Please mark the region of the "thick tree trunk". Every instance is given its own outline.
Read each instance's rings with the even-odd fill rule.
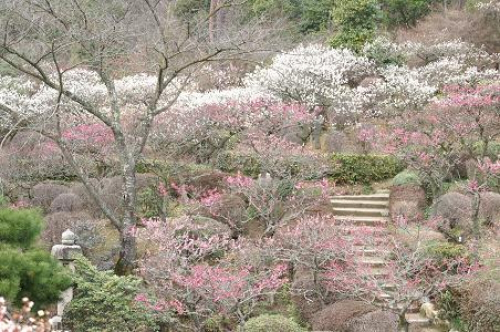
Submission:
[[[119,258],[115,265],[114,270],[115,274],[120,275],[126,275],[131,274],[136,267],[137,251],[136,247],[135,226],[131,226],[126,230],[121,231],[120,238],[121,249]]]
[[[124,214],[122,220],[122,226],[119,230],[120,234],[121,247],[120,256],[115,266],[115,273],[119,275],[131,274],[136,267],[137,261],[136,234],[137,218],[136,213],[137,193],[136,172],[135,167],[136,165],[134,156],[127,153],[126,148],[122,155],[123,169],[123,189],[124,198],[123,202],[124,206]]]

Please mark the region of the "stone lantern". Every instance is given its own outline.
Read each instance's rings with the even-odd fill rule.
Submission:
[[[82,255],[82,248],[76,244],[77,236],[70,230],[68,229],[62,233],[62,244],[54,245],[51,252],[52,256],[60,261],[63,265],[68,267],[72,271],[74,271],[74,261],[78,256]],[[52,317],[52,324],[55,332],[62,331],[62,317],[65,306],[73,299],[73,288],[70,287],[62,293],[61,298],[57,305],[57,316]]]

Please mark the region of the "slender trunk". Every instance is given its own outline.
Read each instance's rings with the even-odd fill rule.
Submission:
[[[474,243],[475,241],[474,248],[472,254],[473,259],[478,262],[479,256],[479,252],[481,233],[481,229],[479,213],[481,201],[481,196],[479,192],[478,193],[474,193],[472,204],[473,212],[472,221],[473,225],[473,229]]]
[[[218,0],[211,0],[210,2],[209,23],[208,21],[209,27],[209,38],[210,42],[215,42],[217,37],[216,35],[217,27],[217,17],[218,15],[217,10],[218,4]]]

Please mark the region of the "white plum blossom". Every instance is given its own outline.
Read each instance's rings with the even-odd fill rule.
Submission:
[[[385,111],[412,109],[416,109],[428,103],[437,92],[437,88],[426,81],[422,77],[417,69],[412,69],[406,66],[400,66],[393,65],[379,69],[380,74],[384,79],[379,81],[371,87],[374,95],[376,95],[377,102],[377,107],[383,109],[378,112],[383,113]]]
[[[358,95],[350,86],[364,77],[374,74],[374,64],[366,58],[355,55],[352,51],[343,49],[333,49],[320,45],[310,45],[308,46],[300,46],[289,52],[282,53],[275,57],[272,64],[266,68],[259,68],[245,79],[246,85],[266,90],[285,100],[292,100],[313,106],[318,105],[333,106],[337,108],[338,112],[357,111],[360,103],[357,99]]]
[[[493,13],[500,14],[500,2],[499,2],[496,0],[491,0],[487,2],[480,2],[477,4],[477,8],[482,11]]]
[[[176,105],[178,108],[187,110],[192,109],[197,109],[204,106],[215,105],[225,105],[235,103],[249,103],[253,101],[257,101],[264,100],[269,101],[278,99],[270,93],[264,90],[257,88],[253,85],[248,87],[241,87],[231,88],[224,90],[212,90],[205,92],[184,92],[179,95]]]
[[[382,37],[364,47],[364,56],[342,49],[333,49],[318,44],[302,45],[290,51],[277,55],[269,66],[258,68],[243,80],[243,86],[200,92],[189,77],[179,77],[169,83],[158,103],[157,108],[172,104],[166,115],[182,121],[168,121],[164,115],[161,122],[166,126],[175,123],[185,123],[177,128],[168,128],[180,135],[186,130],[187,119],[200,114],[211,107],[218,107],[216,116],[221,117],[225,105],[228,118],[235,117],[235,105],[247,105],[258,101],[279,104],[299,103],[311,111],[317,106],[326,106],[335,115],[378,115],[391,115],[394,111],[413,110],[424,107],[445,85],[500,80],[500,72],[490,65],[499,59],[499,54],[490,54],[463,41],[453,41],[431,45],[412,43],[396,44]],[[5,128],[20,120],[36,117],[49,121],[56,108],[69,114],[83,114],[81,106],[66,95],[62,97],[59,106],[57,102],[59,94],[57,90],[43,83],[35,82],[24,77],[0,76],[0,126]],[[156,93],[157,77],[146,73],[141,73],[114,79],[113,83],[121,113],[138,121],[141,113],[146,114],[148,105]],[[85,69],[71,69],[63,73],[63,87],[66,91],[91,104],[104,114],[109,115],[111,111],[109,92],[101,77],[95,72]],[[403,59],[412,57],[426,60],[419,65],[408,66],[399,63],[378,65],[366,56],[372,51],[383,56],[401,55]],[[51,75],[52,82],[58,82],[58,76]]]

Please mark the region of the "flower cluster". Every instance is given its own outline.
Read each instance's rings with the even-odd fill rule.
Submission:
[[[5,298],[0,297],[0,332],[47,332],[51,331],[51,320],[47,318],[47,313],[42,310],[38,311],[34,317],[31,312],[34,303],[27,298],[26,297],[22,299],[23,305],[21,311],[17,313],[10,314],[7,309]]]

